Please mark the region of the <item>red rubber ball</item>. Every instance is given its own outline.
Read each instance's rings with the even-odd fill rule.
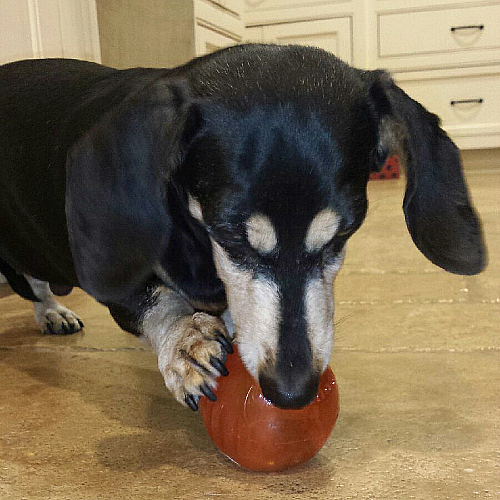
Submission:
[[[339,400],[338,387],[332,370],[328,367],[322,375],[317,397],[308,405],[299,410],[280,409],[272,405],[262,394],[258,383],[246,370],[235,347],[235,353],[228,356],[226,366],[229,371],[229,376],[219,378],[216,391],[217,401],[213,403],[203,396],[200,401],[200,412],[209,436],[220,451],[243,468],[255,471],[277,471],[290,468],[305,462],[311,458],[321,449],[331,432],[339,414]]]

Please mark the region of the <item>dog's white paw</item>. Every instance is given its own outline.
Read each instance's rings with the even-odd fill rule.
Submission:
[[[42,302],[34,303],[35,318],[43,333],[58,334],[71,334],[79,331],[84,327],[82,320],[72,311],[63,306],[54,300],[51,300],[50,303]]]
[[[178,331],[168,336],[176,341],[164,342],[158,358],[159,368],[164,378],[167,388],[171,391],[178,401],[194,410],[198,409],[199,398],[203,395],[215,401],[213,390],[216,385],[216,379],[219,375],[226,376],[228,372],[224,365],[227,354],[233,351],[224,322],[220,319],[204,312],[197,312],[191,316],[181,318],[174,326]]]

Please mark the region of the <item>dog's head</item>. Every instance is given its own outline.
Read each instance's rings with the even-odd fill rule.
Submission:
[[[362,222],[367,208],[366,193],[369,151],[363,151],[372,131],[362,129],[363,140],[359,147],[334,132],[329,123],[307,106],[300,107],[299,103],[281,101],[267,104],[262,103],[240,110],[217,106],[205,112],[205,133],[192,143],[184,168],[184,183],[190,192],[190,212],[204,225],[211,239],[215,264],[219,275],[225,285],[229,308],[234,321],[242,357],[249,371],[259,380],[265,395],[279,407],[300,407],[310,401],[317,391],[319,378],[329,359],[333,338],[333,281],[342,263],[345,243]],[[345,115],[339,127],[367,126]],[[214,172],[209,177],[204,174],[207,169]]]
[[[163,124],[156,118],[146,139],[140,143],[142,158],[136,158],[136,162],[154,161],[143,171],[127,167],[128,178],[118,181],[120,190],[133,183],[135,204],[141,188],[145,206],[133,214],[141,228],[137,234],[128,233],[127,246],[135,259],[143,260],[137,270],[154,264],[156,248],[144,257],[140,253],[149,240],[143,233],[148,232],[161,255],[174,228],[158,186],[173,177],[186,194],[190,217],[197,220],[210,239],[216,271],[224,284],[243,359],[250,372],[259,380],[265,395],[277,406],[293,408],[304,406],[315,397],[320,377],[330,356],[333,339],[333,281],[343,261],[345,242],[360,226],[367,210],[366,187],[370,172],[379,169],[390,154],[398,154],[406,167],[407,181],[404,209],[409,232],[420,251],[437,265],[453,273],[474,274],[483,269],[485,259],[480,224],[471,205],[462,173],[458,150],[439,126],[438,119],[401,91],[385,73],[355,70],[326,52],[311,48],[262,46],[236,47],[196,61],[180,72],[188,97],[169,96]],[[158,156],[155,144],[168,131],[169,150]],[[93,280],[94,296],[110,294]],[[70,197],[74,202],[77,190],[69,178]],[[173,158],[174,167],[154,166]],[[106,275],[105,265],[96,270]],[[160,238],[158,230],[161,225],[165,228]]]

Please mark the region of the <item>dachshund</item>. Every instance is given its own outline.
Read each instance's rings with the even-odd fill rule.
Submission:
[[[0,269],[15,292],[34,303],[36,319],[43,331],[59,334],[77,332],[84,323],[54,298],[78,287],[106,306],[120,327],[148,341],[158,356],[158,365],[167,387],[179,402],[196,410],[202,394],[213,400],[217,376],[226,375],[225,358],[232,349],[229,325],[232,320],[243,362],[260,384],[265,397],[279,408],[302,408],[316,396],[320,375],[329,361],[333,340],[333,282],[342,264],[347,240],[361,226],[368,207],[366,189],[370,173],[380,170],[389,155],[398,154],[406,170],[406,188],[403,206],[408,231],[419,250],[433,263],[451,273],[473,275],[484,269],[486,259],[481,224],[473,207],[462,172],[459,150],[440,127],[439,119],[405,94],[385,71],[356,70],[326,51],[309,47],[250,44],[227,48],[171,69],[138,68],[119,70],[88,62],[62,59],[24,60],[0,66]]]

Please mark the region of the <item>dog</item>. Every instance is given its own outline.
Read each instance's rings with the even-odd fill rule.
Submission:
[[[165,384],[179,402],[196,410],[202,394],[213,400],[217,376],[228,374],[224,364],[232,339],[221,314],[230,312],[244,365],[260,383],[264,396],[279,408],[302,408],[316,396],[320,376],[329,361],[333,339],[333,282],[341,266],[347,240],[361,226],[367,210],[366,188],[370,172],[379,170],[389,155],[397,154],[405,166],[407,181],[403,206],[408,230],[416,246],[430,261],[449,272],[470,275],[481,272],[486,260],[480,221],[470,201],[457,148],[440,127],[439,119],[405,94],[386,72],[354,69],[326,51],[307,47],[248,44],[225,49],[172,69],[115,69],[77,60],[52,59],[19,61],[0,66],[0,271],[19,295],[34,302],[36,320],[43,331],[59,334],[77,332],[84,325],[76,315],[58,303],[55,296],[78,286],[107,307],[120,328],[146,339],[156,352]]]

